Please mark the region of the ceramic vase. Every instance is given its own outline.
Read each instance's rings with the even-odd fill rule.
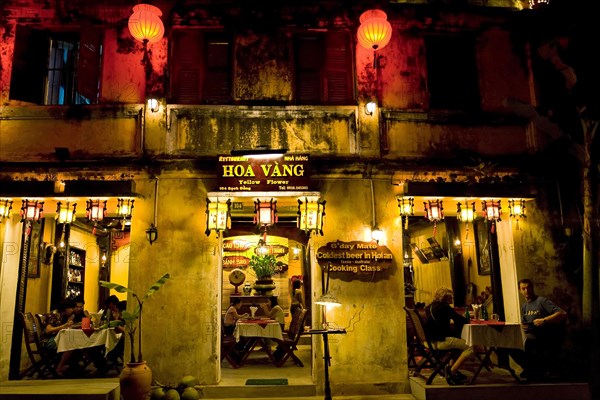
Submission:
[[[124,400],[146,400],[150,393],[152,380],[152,371],[147,365],[145,361],[138,363],[127,363],[119,376],[121,397]]]

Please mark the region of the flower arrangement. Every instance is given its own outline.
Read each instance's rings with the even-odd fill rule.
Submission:
[[[132,313],[125,309],[122,314],[122,320],[112,321],[102,327],[126,326],[125,327],[131,341],[131,348],[130,363],[139,363],[143,362],[142,351],[142,317],[143,303],[158,290],[171,277],[167,272],[148,289],[141,299],[133,290],[119,284],[105,281],[100,281],[100,286],[112,289],[120,293],[129,292],[138,303]],[[138,331],[138,351],[137,362],[134,352],[135,332]]]
[[[275,272],[277,262],[275,256],[271,255],[261,255],[263,256],[252,255],[249,265],[252,268],[257,279],[270,279]]]

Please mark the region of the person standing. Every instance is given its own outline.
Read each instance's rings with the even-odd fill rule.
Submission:
[[[292,318],[297,310],[302,310],[304,307],[304,302],[303,295],[301,287],[302,287],[302,281],[299,279],[295,279],[292,284],[292,296],[290,310],[290,314]]]
[[[564,323],[567,318],[567,313],[547,298],[536,295],[533,282],[529,279],[521,279],[518,283],[520,292],[526,300],[521,307],[521,320],[526,336],[524,347],[524,353],[510,353],[514,360],[523,367],[522,377],[535,380],[541,378],[548,372],[548,368],[560,348],[563,335]]]
[[[466,376],[459,372],[459,368],[466,359],[473,354],[473,349],[467,345],[466,341],[460,337],[460,331],[463,325],[470,322],[465,317],[457,313],[450,305],[453,301],[453,291],[446,287],[440,287],[435,291],[433,301],[425,308],[426,316],[425,328],[434,348],[440,350],[457,349],[463,351],[452,365],[447,365],[445,372],[447,383],[450,385],[458,385],[464,383]]]

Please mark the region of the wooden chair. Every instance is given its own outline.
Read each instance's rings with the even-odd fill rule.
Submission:
[[[221,346],[221,352],[220,354],[221,360],[226,359],[232,367],[236,369],[240,367],[240,361],[236,355],[235,349],[237,343],[235,337],[232,335],[227,335],[222,327],[224,326],[222,323]]]
[[[40,339],[41,331],[41,327],[31,312],[19,313],[24,333],[25,344],[30,361],[32,365],[20,373],[21,378],[28,376],[30,377],[37,373],[38,377],[43,379],[50,378],[57,378],[58,376],[55,371],[55,362],[56,358],[49,353],[43,346]]]
[[[435,349],[426,333],[424,326],[424,320],[416,310],[404,307],[411,321],[417,340],[419,344],[417,345],[422,353],[423,358],[416,367],[413,376],[423,376],[419,373],[426,367],[435,368],[428,378],[425,384],[430,385],[437,374],[442,374],[446,365],[453,359],[457,358],[460,354],[462,350],[454,349],[441,350]]]
[[[283,340],[277,339],[271,339],[278,344],[276,351],[273,354],[276,367],[282,367],[289,358],[291,358],[297,366],[302,367],[304,366],[302,362],[294,353],[297,348],[297,344],[301,335],[302,335],[305,329],[305,323],[308,311],[307,309],[297,310],[293,316],[288,330],[284,335]]]

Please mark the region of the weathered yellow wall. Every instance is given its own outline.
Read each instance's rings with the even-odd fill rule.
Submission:
[[[52,275],[52,266],[40,262],[40,278],[28,278],[27,287],[26,303],[25,308],[26,312],[39,313],[44,313],[50,311],[49,299]],[[45,218],[45,224],[43,241],[47,243],[53,243],[53,237],[55,221],[54,216]],[[17,207],[13,203],[13,211]],[[40,258],[44,255],[40,250]]]
[[[119,247],[111,253],[110,276],[109,281],[111,282],[120,284],[127,287],[128,285],[129,267],[131,248],[130,244],[126,244]],[[120,293],[110,289],[110,295],[116,295],[121,300],[127,300],[127,293]]]
[[[85,309],[91,312],[98,311],[99,285],[99,249],[95,237],[89,233],[79,229],[71,227],[69,242],[70,246],[78,248],[86,251],[85,260],[85,272],[84,293]]]

